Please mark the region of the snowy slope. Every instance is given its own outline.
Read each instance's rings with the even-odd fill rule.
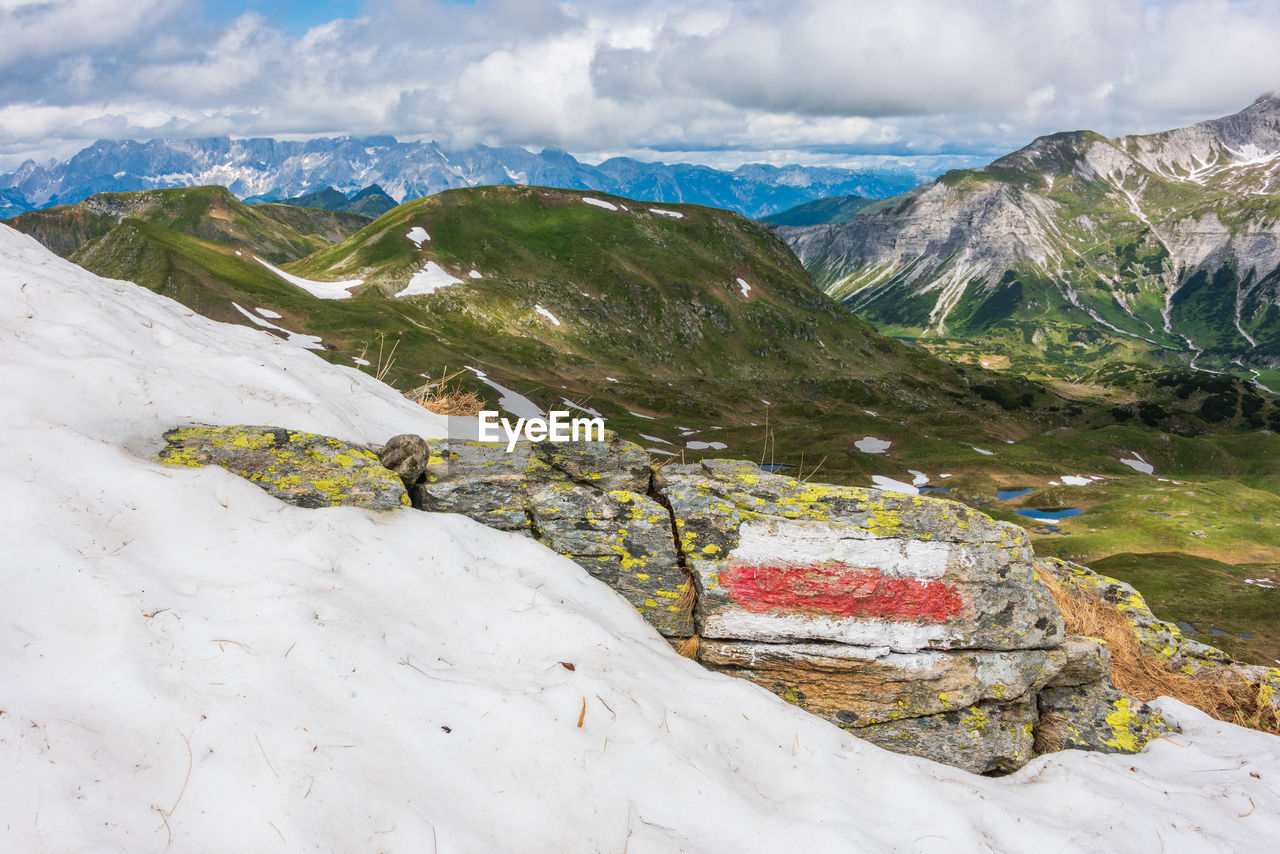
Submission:
[[[0,764],[0,851],[642,851],[1053,850],[1125,851],[1266,849],[1280,837],[1280,739],[1220,724],[1171,701],[1162,706],[1188,730],[1134,758],[1068,753],[1038,759],[1014,776],[995,780],[880,751],[746,682],[710,673],[676,656],[618,596],[539,544],[450,515],[295,509],[220,469],[172,469],[150,462],[160,431],[178,422],[270,423],[372,442],[409,429],[438,436],[443,424],[366,377],[250,328],[213,323],[137,286],[96,278],[0,225],[0,513]]]

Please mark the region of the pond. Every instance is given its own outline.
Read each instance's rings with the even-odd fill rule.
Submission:
[[[1017,489],[1010,489],[998,490],[997,497],[1000,500],[1012,500],[1028,494],[1034,491],[1034,488],[1019,488]]]
[[[1037,509],[1027,509],[1015,511],[1018,515],[1033,519],[1054,523],[1058,522],[1064,519],[1081,515],[1083,511],[1078,508],[1060,508],[1058,509],[1045,510]]]
[[[790,468],[790,466],[781,464],[762,464],[758,466],[762,471],[773,473],[782,471]]]

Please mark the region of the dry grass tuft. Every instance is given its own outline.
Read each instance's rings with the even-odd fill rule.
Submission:
[[[676,603],[677,612],[681,619],[692,622],[697,596],[692,578],[688,578],[681,588],[681,594]],[[699,646],[699,637],[695,634],[683,640],[677,648],[677,653],[682,656],[696,660]]]
[[[484,401],[476,392],[463,389],[460,383],[454,381],[463,373],[459,371],[452,374],[442,373],[441,379],[433,380],[406,393],[405,397],[432,412],[436,414],[450,416],[475,416],[484,408]]]
[[[1037,569],[1037,573],[1062,611],[1067,633],[1101,639],[1107,643],[1111,657],[1111,680],[1116,687],[1144,701],[1149,701],[1161,696],[1168,696],[1195,707],[1220,720],[1280,735],[1280,724],[1275,713],[1263,699],[1263,686],[1238,676],[1233,679],[1228,671],[1216,671],[1213,678],[1191,676],[1173,668],[1143,650],[1127,618],[1115,607],[1089,592],[1065,590],[1050,573]]]

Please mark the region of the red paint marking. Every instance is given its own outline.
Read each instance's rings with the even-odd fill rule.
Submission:
[[[775,609],[798,610],[844,617],[884,618],[901,621],[918,620],[937,623],[959,614],[964,602],[955,587],[935,580],[883,576],[873,570],[832,562],[799,566],[729,566],[719,572],[719,583],[737,602],[752,612],[761,613]]]

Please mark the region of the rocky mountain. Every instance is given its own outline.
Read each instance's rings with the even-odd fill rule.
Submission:
[[[376,183],[398,202],[455,188],[500,184],[540,185],[597,191],[666,203],[691,203],[730,209],[753,218],[822,197],[854,193],[878,199],[900,193],[928,179],[912,172],[750,164],[730,172],[691,164],[648,163],[628,158],[612,158],[598,165],[584,164],[565,152],[547,149],[537,154],[515,146],[446,149],[433,142],[401,142],[392,137],[322,138],[303,141],[222,138],[162,139],[145,142],[101,140],[67,160],[41,165],[29,160],[13,172],[0,175],[0,187],[8,215],[53,205],[77,203],[93,193],[218,184],[229,188],[236,196],[274,202],[331,187],[346,195]]]
[[[778,229],[827,292],[892,334],[923,338],[988,362],[1004,357],[1025,371],[1075,377],[1116,360],[1146,363],[1176,362],[1258,378],[1280,390],[1280,101],[1268,94],[1238,114],[1163,133],[1110,139],[1085,130],[1046,136],[980,170],[951,171],[930,184],[864,208],[848,223]]]

